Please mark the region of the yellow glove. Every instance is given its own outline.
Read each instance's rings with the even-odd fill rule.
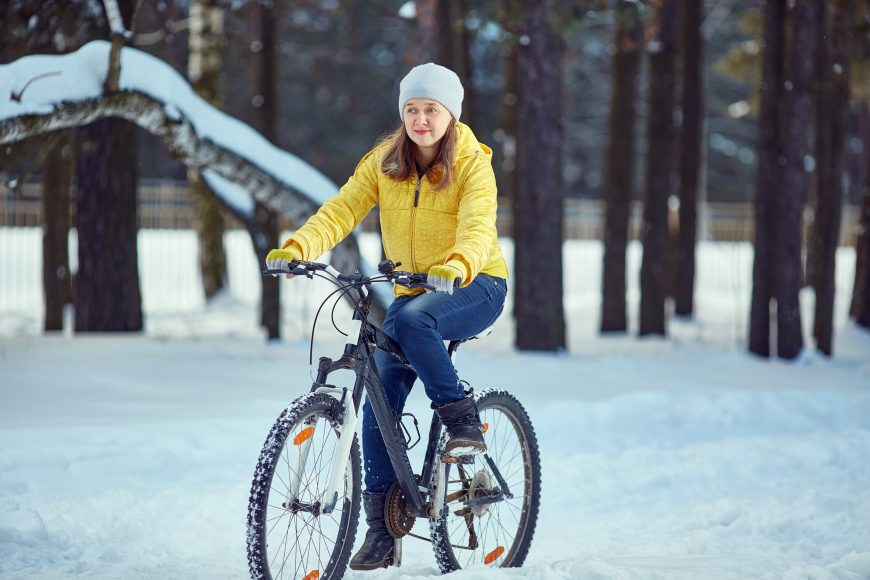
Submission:
[[[283,269],[287,269],[289,262],[296,260],[301,260],[301,256],[298,251],[292,246],[281,249],[274,249],[269,252],[265,260],[266,268],[270,270]]]
[[[430,268],[427,277],[427,284],[435,287],[435,292],[445,292],[452,295],[455,286],[459,286],[461,282],[462,273],[456,268],[450,265],[437,265]]]

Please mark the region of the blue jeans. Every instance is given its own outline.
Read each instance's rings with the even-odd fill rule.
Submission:
[[[382,330],[397,341],[413,366],[413,370],[404,365],[391,355],[377,349],[374,360],[391,407],[400,415],[412,386],[419,375],[429,399],[440,405],[463,399],[464,393],[444,341],[466,339],[490,327],[502,312],[507,289],[505,279],[478,274],[469,286],[455,289],[452,295],[444,293],[431,293],[396,298],[387,311]],[[397,480],[370,403],[367,398],[363,407],[363,429],[362,436],[366,490],[373,493],[384,493]]]

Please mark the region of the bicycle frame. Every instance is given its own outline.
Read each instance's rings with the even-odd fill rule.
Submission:
[[[371,280],[359,274],[343,276],[329,265],[324,270],[338,280],[346,283],[344,290],[354,303],[353,325],[340,358],[336,360],[326,357],[319,358],[317,374],[311,389],[312,393],[327,393],[340,396],[338,409],[332,420],[339,432],[339,442],[330,467],[329,482],[318,505],[312,508],[328,514],[334,510],[343,491],[345,473],[358,421],[363,392],[368,396],[398,483],[404,493],[409,515],[425,518],[440,511],[440,505],[427,506],[428,483],[432,480],[433,470],[438,468],[440,477],[446,472],[445,466],[435,460],[441,429],[441,422],[437,413],[433,413],[421,475],[418,482],[408,457],[406,443],[400,428],[400,420],[390,406],[373,355],[378,348],[396,357],[408,367],[412,366],[397,343],[367,320],[372,297],[370,286]],[[296,475],[289,484],[288,502],[296,502],[299,486],[299,477],[306,462],[309,446],[305,441],[300,446]],[[349,399],[347,389],[327,384],[328,375],[339,370],[352,370],[356,377]],[[486,460],[501,485],[501,494],[484,501],[489,502],[512,496],[496,466],[487,455]],[[460,341],[452,341],[448,350],[452,359]]]
[[[340,398],[338,416],[332,418],[338,427],[339,439],[335,455],[332,461],[327,487],[320,502],[319,511],[327,514],[334,510],[343,491],[345,470],[358,422],[363,392],[367,394],[386,446],[387,452],[399,483],[409,504],[409,510],[416,518],[429,516],[425,495],[428,491],[427,486],[419,486],[406,452],[407,448],[396,414],[390,406],[378,372],[374,357],[375,350],[380,347],[398,358],[405,364],[411,366],[392,339],[368,321],[371,292],[362,285],[348,290],[356,291],[356,306],[353,318],[353,329],[349,332],[343,355],[337,361],[327,357],[320,357],[317,374],[310,392],[334,394]],[[429,481],[441,426],[437,414],[433,413],[421,481]],[[352,370],[357,377],[348,399],[348,389],[327,384],[328,375],[339,370]],[[307,459],[309,446],[307,441],[300,444],[296,473],[301,474]],[[299,488],[299,475],[289,482],[289,502],[295,501]]]

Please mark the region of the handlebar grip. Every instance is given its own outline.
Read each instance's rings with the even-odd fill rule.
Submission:
[[[308,275],[308,272],[314,269],[309,267],[313,264],[295,260],[288,263],[287,269],[264,269],[262,272],[264,276],[293,275]]]

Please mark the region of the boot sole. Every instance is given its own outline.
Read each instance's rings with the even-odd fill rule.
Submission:
[[[480,444],[473,442],[460,442],[460,444],[448,447],[445,451],[445,455],[455,458],[459,458],[467,456],[476,456],[485,454],[487,450],[485,445],[481,446]]]
[[[393,559],[391,555],[384,560],[378,563],[372,564],[350,564],[349,568],[356,571],[369,571],[378,569],[383,568],[387,568],[392,565]]]

